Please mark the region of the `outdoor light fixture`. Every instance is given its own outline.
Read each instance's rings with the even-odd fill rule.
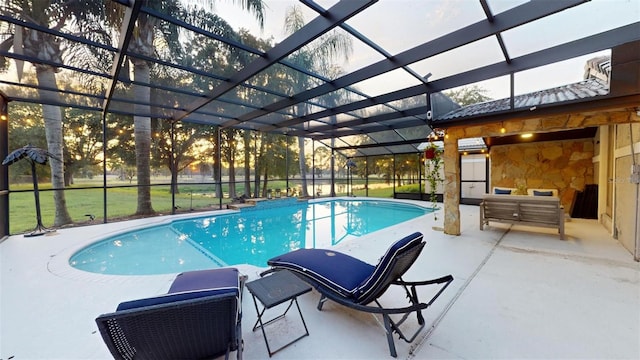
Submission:
[[[530,138],[534,135],[531,133],[524,133],[526,134],[521,134],[521,138],[525,139]]]
[[[506,128],[505,128],[503,123],[501,123],[501,127],[500,132],[503,134],[507,133],[506,132]]]
[[[434,128],[431,133],[427,136],[427,140],[430,141],[438,141],[440,137],[444,138],[448,138],[448,135],[446,135],[446,131],[443,129],[438,128]]]
[[[5,101],[2,105],[2,107],[0,110],[0,120],[5,121],[8,119],[7,112],[8,114],[7,104]]]

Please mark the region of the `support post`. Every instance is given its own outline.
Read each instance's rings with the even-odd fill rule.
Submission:
[[[9,187],[8,166],[0,166],[0,213],[5,214],[3,218],[0,219],[0,242],[4,237],[9,235]],[[0,92],[0,160],[4,159],[9,155],[8,134],[8,123],[9,119],[8,112],[8,100],[2,92]]]
[[[332,146],[331,153],[330,165],[331,169],[331,185],[330,194],[331,198],[336,196],[335,189],[335,152]]]
[[[171,197],[172,205],[171,214],[176,214],[175,192],[177,187],[177,170],[174,163],[175,155],[174,145],[175,141],[175,122],[171,120],[170,135],[171,146],[170,153],[170,159],[171,181]]]
[[[451,235],[460,235],[461,224],[460,223],[460,212],[459,208],[460,202],[460,158],[458,148],[458,138],[454,134],[450,134],[444,138],[444,174],[445,172],[443,201],[444,205],[444,233]]]

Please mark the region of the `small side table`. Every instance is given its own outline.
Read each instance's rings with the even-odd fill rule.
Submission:
[[[268,352],[270,357],[278,351],[309,335],[309,333],[297,300],[297,297],[312,290],[311,286],[306,283],[289,271],[284,270],[277,271],[269,275],[247,283],[246,287],[252,295],[258,317],[256,322],[253,327],[253,331],[261,328]],[[304,334],[272,352],[263,326],[265,326],[275,321],[283,318],[295,302],[297,308],[305,330]],[[280,315],[266,322],[263,322],[264,311],[290,300],[290,302],[286,310]],[[263,309],[259,311],[258,301],[263,305]]]

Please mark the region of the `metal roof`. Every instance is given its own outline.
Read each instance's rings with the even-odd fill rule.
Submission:
[[[592,78],[576,83],[517,96],[514,96],[514,109],[529,108],[533,108],[539,105],[589,98],[607,95],[609,91],[608,83],[600,79]],[[434,123],[451,119],[461,118],[511,109],[511,97],[499,100],[470,105],[450,112],[438,117]]]
[[[453,110],[434,119],[434,123],[442,121],[486,114],[513,109],[530,108],[534,108],[540,105],[592,98],[609,94],[609,82],[611,74],[611,60],[609,56],[600,56],[588,60],[585,65],[584,80],[579,82],[524,94],[513,97],[513,108],[512,105],[512,97],[470,105]]]
[[[100,38],[89,32],[78,32],[78,24],[41,24],[10,7],[11,1],[0,5],[0,44],[9,45],[16,28],[21,27],[32,34],[45,35],[74,52],[58,58],[47,58],[45,53],[26,53],[7,46],[0,46],[0,57],[55,67],[64,75],[83,84],[101,84],[92,88],[82,87],[60,91],[60,100],[43,100],[37,91],[51,90],[26,77],[18,81],[7,76],[0,80],[0,86],[12,101],[43,103],[102,112],[108,120],[107,114],[149,116],[168,121],[182,121],[308,137],[352,156],[415,152],[430,132],[434,120],[456,119],[504,107],[503,100],[449,112],[456,105],[440,93],[468,85],[493,86],[492,80],[505,79],[495,92],[508,94],[515,77],[533,69],[576,61],[580,64],[595,54],[629,42],[640,40],[640,10],[635,2],[570,0],[532,2],[481,0],[476,2],[364,0],[294,1],[290,0],[266,1],[264,30],[252,31],[258,22],[253,15],[236,5],[235,10],[229,10],[230,5],[217,4],[215,9],[203,10],[189,7],[189,2],[113,0],[109,5],[120,9],[119,25],[111,37]],[[563,102],[574,96],[605,95],[602,83],[596,79],[565,86],[547,86],[556,90],[534,92],[518,101],[518,106],[534,106],[538,103]],[[169,51],[169,43],[157,41],[153,53],[143,53],[135,42],[141,17],[154,19],[166,34],[175,34],[183,52]],[[287,36],[270,32],[273,22],[282,21],[284,11],[296,4],[308,20],[305,25]],[[351,44],[353,50],[349,58],[331,59],[318,50],[335,34]],[[151,79],[131,79],[131,62],[150,63],[153,70]],[[151,91],[150,101],[142,103],[134,96],[131,84]],[[218,66],[211,66],[212,61],[194,60],[193,53],[207,47]],[[74,55],[98,53],[97,61],[74,61]],[[214,19],[227,25],[213,28],[200,26],[204,19]],[[12,86],[22,87],[21,93],[12,93],[6,89]],[[169,74],[174,81],[163,80],[158,74]],[[253,36],[241,36],[241,27]],[[180,7],[184,12],[169,11]]]

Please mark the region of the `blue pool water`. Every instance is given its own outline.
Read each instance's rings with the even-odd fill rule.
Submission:
[[[70,259],[70,265],[81,270],[97,273],[120,275],[140,275],[174,273],[232,265],[245,264],[264,266],[271,257],[300,248],[325,248],[337,244],[349,235],[360,236],[424,215],[432,210],[413,205],[389,201],[369,200],[334,200],[311,203],[299,202],[293,198],[260,203],[256,208],[247,208],[238,213],[189,218],[120,234],[101,240],[75,253]]]

